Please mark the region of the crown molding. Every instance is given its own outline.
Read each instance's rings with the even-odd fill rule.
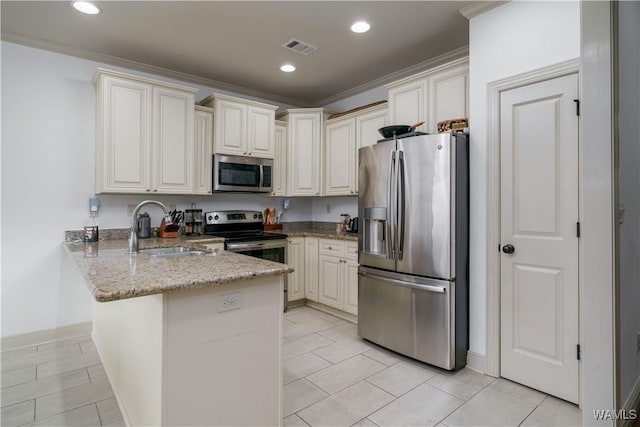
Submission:
[[[240,86],[173,70],[113,56],[90,51],[13,33],[3,32],[0,38],[4,41],[18,44],[93,61],[147,73],[209,87],[213,89],[228,91],[234,94],[244,95],[272,102],[277,102],[300,107],[314,106],[309,102]]]
[[[469,20],[479,15],[504,4],[509,2],[509,0],[504,1],[500,0],[490,0],[488,1],[475,1],[459,10],[459,13]]]
[[[374,80],[328,97],[319,100],[313,103],[315,105],[327,105],[361,93],[396,81],[413,75],[418,73],[447,63],[468,56],[469,49],[468,45],[453,50],[441,55],[429,59],[392,73],[386,75]]]

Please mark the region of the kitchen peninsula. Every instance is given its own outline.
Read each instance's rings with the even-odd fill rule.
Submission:
[[[84,277],[93,296],[93,338],[125,419],[128,425],[279,425],[282,419],[282,385],[281,360],[283,275],[293,270],[287,265],[224,251],[212,250],[192,241],[154,239],[156,242],[143,242],[139,254],[128,254],[126,240],[109,240],[93,243],[65,243],[67,252]],[[206,252],[195,256],[156,256],[143,252],[150,243],[163,246],[177,245]]]

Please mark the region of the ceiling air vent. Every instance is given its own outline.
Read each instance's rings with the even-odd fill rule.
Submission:
[[[318,48],[308,43],[298,40],[294,39],[290,39],[290,40],[281,46],[283,47],[296,52],[303,55],[307,56],[315,52]]]

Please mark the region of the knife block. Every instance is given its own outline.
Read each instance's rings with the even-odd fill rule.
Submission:
[[[159,229],[158,233],[159,237],[164,238],[177,238],[178,236],[178,232],[177,230],[173,231],[167,231],[167,227],[163,218],[162,220]]]

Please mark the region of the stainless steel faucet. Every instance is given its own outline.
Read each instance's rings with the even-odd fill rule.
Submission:
[[[168,208],[162,203],[158,201],[150,200],[146,200],[139,203],[134,209],[132,213],[132,220],[129,239],[128,246],[129,244],[129,253],[133,254],[138,252],[137,225],[137,217],[140,209],[145,205],[150,204],[154,204],[162,208],[164,212],[165,225],[169,225],[172,224],[172,220],[169,214]]]

